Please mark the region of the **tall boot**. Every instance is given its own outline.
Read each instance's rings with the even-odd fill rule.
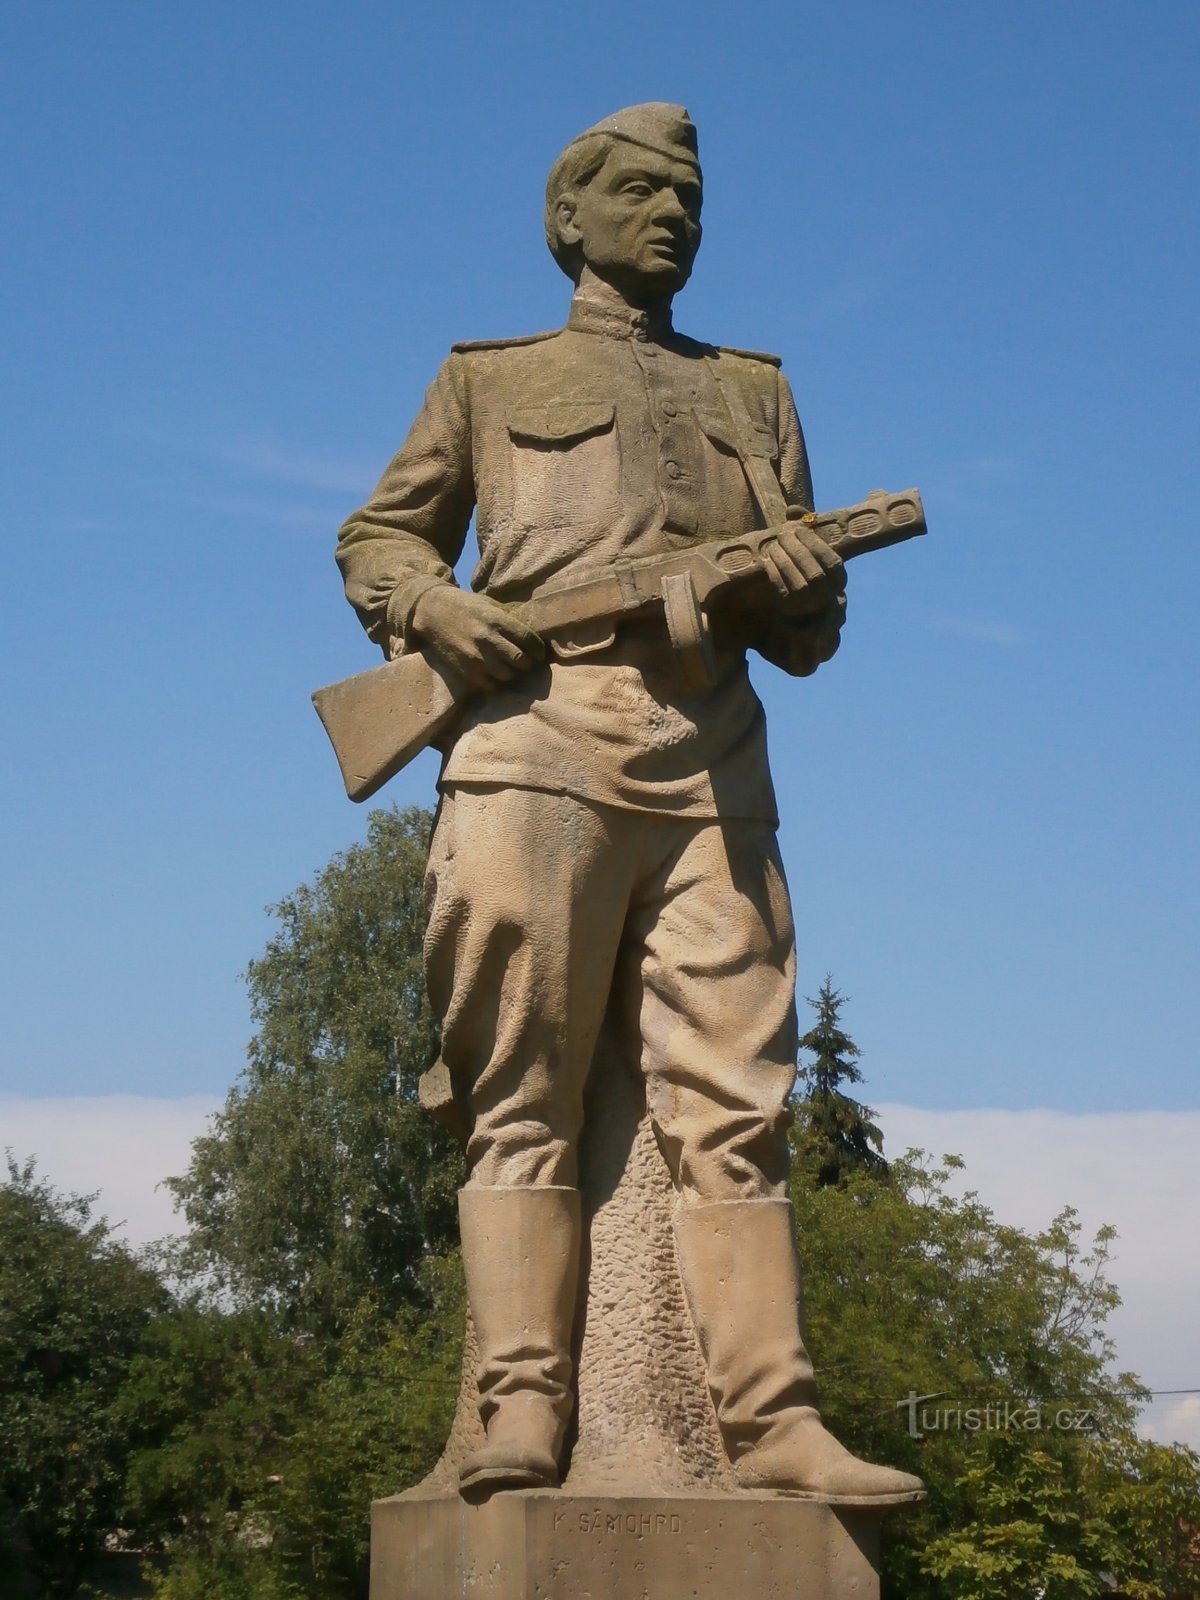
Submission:
[[[570,1340],[574,1314],[580,1243],[580,1198],[577,1190],[562,1187],[468,1188],[459,1191],[459,1213],[467,1294],[478,1344],[480,1413],[488,1441],[460,1465],[460,1486],[504,1488],[554,1486],[559,1482],[559,1459],[572,1409]]]
[[[800,1335],[800,1281],[790,1202],[771,1199],[697,1205],[680,1209],[675,1220],[676,1245],[684,1288],[705,1361],[721,1434],[736,1477],[745,1488],[785,1490],[851,1505],[894,1504],[922,1498],[924,1485],[917,1476],[858,1460],[825,1429],[818,1414],[813,1369]]]

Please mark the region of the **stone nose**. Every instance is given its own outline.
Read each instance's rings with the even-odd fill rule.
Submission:
[[[686,218],[687,212],[675,190],[668,185],[657,191],[654,212],[656,219],[666,220],[676,223],[682,223]]]

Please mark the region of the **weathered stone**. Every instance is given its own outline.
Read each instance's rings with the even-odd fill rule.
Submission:
[[[442,1058],[423,1083],[424,1102],[463,1138],[470,1174],[460,1210],[468,1299],[473,1309],[457,1415],[443,1459],[417,1492],[376,1506],[372,1600],[625,1600],[874,1595],[873,1537],[879,1510],[922,1493],[915,1477],[855,1459],[822,1427],[800,1324],[800,1286],[787,1196],[787,1108],[796,1056],[794,929],[777,843],[762,710],[747,675],[747,649],[801,678],[834,655],[845,611],[843,558],[821,533],[851,532],[876,549],[889,497],[824,520],[814,515],[805,441],[777,360],[694,341],[674,331],[670,302],[688,280],[700,242],[702,193],[695,128],[681,107],[655,103],[618,112],[570,143],[550,173],[544,222],[553,257],[577,286],[567,327],[550,336],[455,347],[373,499],[343,525],[338,551],[349,599],[395,666],[415,651],[436,683],[418,698],[447,748],[428,876],[427,980],[441,1023]],[[348,788],[362,798],[412,749],[407,733],[382,760],[349,757]],[[481,558],[468,593],[453,581],[473,513]],[[703,577],[732,537],[740,598]],[[574,615],[571,587],[604,586],[608,608]],[[917,526],[921,502],[910,492],[892,534]]]
[[[377,1502],[373,1508],[371,1600],[630,1600],[877,1600],[878,1516],[869,1512],[837,1511],[819,1503],[781,1496],[699,1493],[652,1496],[582,1496],[566,1491],[523,1490],[496,1495],[476,1505],[453,1493],[426,1498],[414,1493]]]

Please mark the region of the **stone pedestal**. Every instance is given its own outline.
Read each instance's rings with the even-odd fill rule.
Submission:
[[[821,1503],[773,1495],[706,1493],[582,1497],[564,1489],[499,1492],[483,1503],[469,1503],[456,1494],[412,1493],[375,1502],[372,1523],[370,1600],[878,1600],[877,1557],[879,1514],[832,1508]]]

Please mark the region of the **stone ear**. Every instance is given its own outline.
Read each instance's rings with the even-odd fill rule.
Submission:
[[[563,198],[558,201],[555,212],[557,233],[560,240],[565,244],[576,244],[580,242],[581,236],[576,217],[575,201]]]

